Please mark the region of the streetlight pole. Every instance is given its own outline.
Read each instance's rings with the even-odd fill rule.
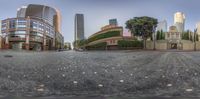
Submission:
[[[153,38],[154,46],[153,50],[156,50],[155,43],[156,45],[155,39],[156,41],[155,29],[155,24],[153,27]]]
[[[196,51],[196,35],[197,29],[195,29],[194,32],[194,51]]]

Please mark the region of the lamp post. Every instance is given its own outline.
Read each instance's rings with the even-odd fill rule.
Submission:
[[[194,32],[194,51],[196,51],[196,35],[197,29],[195,29]]]
[[[154,46],[153,50],[156,50],[155,44],[156,44],[155,40],[156,40],[155,30],[156,26],[154,24],[153,29],[153,38]]]

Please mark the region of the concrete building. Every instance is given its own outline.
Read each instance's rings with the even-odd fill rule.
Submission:
[[[161,31],[162,29],[163,32],[167,32],[167,21],[165,20],[161,21],[160,21],[157,26],[156,31]]]
[[[27,6],[23,6],[17,10],[17,18],[10,18],[3,20],[2,21],[2,28],[1,30],[2,34],[6,34],[6,37],[2,40],[4,40],[3,47],[5,49],[14,49],[18,50],[22,49],[31,50],[49,50],[62,49],[64,46],[64,38],[61,33],[60,28],[61,17],[60,13],[57,9],[47,6],[43,5],[39,5],[31,4]]]
[[[117,19],[110,19],[109,21],[109,25],[116,25],[117,27],[118,24]]]
[[[185,17],[184,13],[180,12],[176,12],[174,15],[174,24],[176,27],[179,33],[180,31],[181,33],[184,32],[185,26]]]
[[[178,30],[176,26],[170,26],[169,30],[170,31],[166,33],[166,39],[168,43],[168,49],[181,49],[182,45],[181,44],[181,32],[178,32]]]
[[[75,41],[80,40],[81,40],[85,39],[84,34],[84,15],[82,14],[76,14],[75,17],[75,35],[74,39]]]
[[[86,47],[86,49],[91,50],[98,50],[96,49],[105,50],[111,50],[120,49],[119,45],[119,41],[123,41],[123,40],[127,41],[131,41],[129,42],[136,40],[133,36],[125,36],[123,35],[124,30],[122,26],[119,26],[115,24],[111,24],[113,25],[107,25],[102,27],[101,30],[95,33],[88,37],[87,41],[88,43]],[[126,49],[131,49],[131,47],[126,47]]]

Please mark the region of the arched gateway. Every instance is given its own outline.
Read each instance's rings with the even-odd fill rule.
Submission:
[[[181,50],[182,48],[181,37],[181,33],[177,31],[177,30],[176,26],[171,26],[169,32],[166,33],[167,47],[167,49],[177,49]]]

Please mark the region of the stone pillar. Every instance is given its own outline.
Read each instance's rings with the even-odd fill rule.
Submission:
[[[30,42],[29,37],[30,39],[29,34],[26,35],[26,39],[25,46],[26,50],[29,50],[30,49],[29,44],[29,40]]]
[[[0,37],[0,49],[2,49],[2,37]]]
[[[29,17],[25,20],[27,20],[26,27],[27,27],[26,32],[25,46],[26,51],[27,50],[30,50],[30,45],[29,47],[30,43],[29,45],[30,41],[30,18]]]
[[[44,35],[43,44],[43,50],[46,51],[47,50],[46,47],[46,35]]]
[[[5,40],[6,38],[5,43],[5,49],[9,49],[9,37],[7,35],[6,37]]]
[[[53,44],[53,50],[57,49],[55,47],[56,44],[55,43],[56,38],[55,40],[55,36],[54,36],[53,40],[52,44],[53,42],[52,46]]]

